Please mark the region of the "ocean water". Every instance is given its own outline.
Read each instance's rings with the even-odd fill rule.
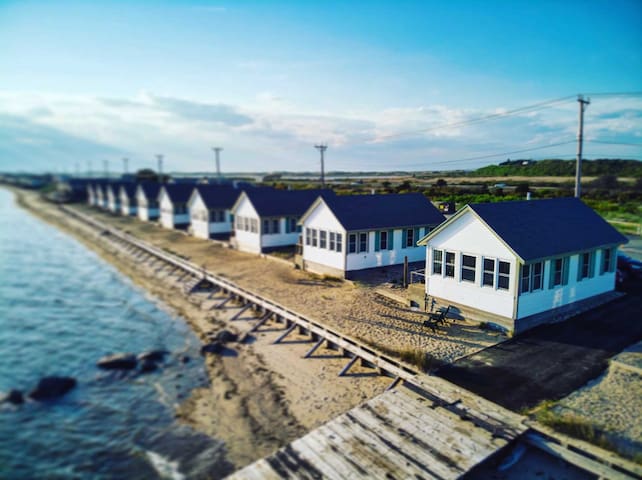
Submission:
[[[230,471],[222,442],[198,433],[175,420],[175,406],[189,396],[191,389],[208,383],[198,340],[185,323],[148,297],[111,266],[73,239],[16,207],[11,193],[0,188],[0,394],[14,388],[28,392],[46,375],[73,376],[78,383],[75,389],[57,400],[45,402],[28,401],[20,406],[0,404],[0,479],[96,479],[209,478],[222,476]],[[100,370],[94,363],[104,355],[120,352],[140,353],[152,349],[165,349],[170,352],[161,368],[153,373],[118,373]],[[188,356],[190,361],[183,363],[182,356]]]

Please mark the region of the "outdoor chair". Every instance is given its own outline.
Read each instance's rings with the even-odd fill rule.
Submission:
[[[447,308],[443,309],[443,308],[438,312],[433,312],[429,313],[429,320],[434,321],[432,322],[439,323],[445,325],[446,323],[446,318],[451,308],[450,304]]]

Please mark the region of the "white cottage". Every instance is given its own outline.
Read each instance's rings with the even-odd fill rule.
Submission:
[[[231,210],[234,217],[234,226],[232,243],[240,250],[252,253],[259,253],[284,247],[297,245],[300,229],[298,225],[299,219],[319,195],[328,196],[335,195],[329,190],[276,190],[269,188],[245,189],[238,198]]]
[[[198,238],[228,238],[232,230],[232,219],[231,208],[242,191],[232,185],[224,184],[202,184],[195,187],[187,203],[190,219],[190,233]]]
[[[122,184],[119,191],[119,195],[121,208],[121,214],[125,216],[137,216],[137,208],[136,197],[137,185],[134,183],[128,182]]]
[[[107,181],[96,184],[95,189],[97,204],[98,207],[104,209],[108,209],[108,196],[107,191],[108,181]]]
[[[418,242],[426,247],[426,294],[441,304],[450,304],[518,333],[540,324],[569,317],[584,304],[600,301],[615,289],[616,247],[627,242],[626,238],[580,200],[572,198],[467,205],[447,221]]]
[[[102,199],[102,194],[99,193],[101,189],[100,186],[106,182],[106,180],[98,179],[94,179],[89,182],[87,186],[87,198],[89,206],[100,206]]]
[[[121,198],[120,193],[121,187],[128,182],[111,182],[107,184],[105,189],[107,193],[107,209],[111,212],[121,214]]]
[[[187,203],[195,187],[193,183],[182,183],[178,184],[163,184],[158,195],[158,202],[160,210],[159,224],[165,228],[172,229],[187,229],[190,223],[190,216],[187,207]]]
[[[325,198],[318,198],[301,218],[303,237],[300,265],[304,270],[348,278],[351,272],[367,269],[402,264],[405,258],[410,262],[425,261],[425,247],[416,244],[419,239],[446,219],[422,193],[407,194],[334,196]]]
[[[143,221],[149,221],[158,219],[160,212],[158,202],[158,193],[159,195],[161,184],[154,182],[145,182],[138,184],[136,191],[136,201],[138,218]]]

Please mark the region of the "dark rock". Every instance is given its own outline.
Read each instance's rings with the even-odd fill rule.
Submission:
[[[137,364],[137,357],[133,354],[125,353],[121,353],[103,357],[97,363],[97,367],[105,369],[115,369],[130,370],[136,368]]]
[[[52,376],[50,377],[44,377],[39,381],[38,386],[28,395],[35,400],[44,400],[56,398],[65,394],[76,386],[76,379],[69,377],[62,377]]]
[[[238,334],[233,332],[229,330],[220,330],[216,335],[215,339],[222,343],[235,342],[238,338]]]
[[[19,405],[24,403],[24,398],[23,393],[19,390],[13,389],[9,391],[9,392],[4,399],[4,401],[8,402],[15,405]]]
[[[181,363],[185,364],[190,362],[191,359],[190,358],[188,355],[185,355],[180,358]]]
[[[224,346],[223,342],[218,341],[214,341],[201,347],[201,354],[204,355],[208,353],[219,353],[223,350]]]
[[[138,355],[136,360],[141,361],[149,360],[154,362],[158,362],[163,361],[165,356],[170,353],[166,350],[153,350],[145,352]]]
[[[147,373],[152,372],[158,369],[158,367],[157,363],[153,360],[149,358],[146,358],[140,362],[140,369],[141,373]]]

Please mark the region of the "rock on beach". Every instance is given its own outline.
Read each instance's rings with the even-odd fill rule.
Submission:
[[[76,386],[76,379],[69,377],[65,377],[52,376],[48,377],[43,377],[39,382],[37,386],[33,391],[29,393],[29,397],[35,400],[46,400],[51,399],[65,395],[65,394]]]
[[[104,369],[110,369],[131,370],[136,368],[138,361],[136,355],[129,353],[121,353],[102,357],[97,363],[97,367]]]

